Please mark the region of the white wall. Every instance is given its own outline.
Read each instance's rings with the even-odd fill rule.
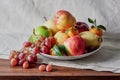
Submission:
[[[37,26],[43,23],[44,21],[43,17],[45,16],[49,19],[52,19],[56,11],[60,10],[61,9],[65,9],[69,11],[76,17],[77,21],[83,21],[88,23],[87,20],[88,17],[95,18],[97,19],[98,24],[102,24],[106,26],[107,28],[107,32],[118,33],[120,32],[120,4],[119,6],[120,2],[119,0],[0,0],[0,33],[20,33],[26,33],[28,34],[32,33],[32,29]]]

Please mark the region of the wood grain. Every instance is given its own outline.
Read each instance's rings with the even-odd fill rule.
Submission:
[[[109,72],[99,72],[91,70],[76,69],[72,68],[62,67],[57,66],[53,66],[53,70],[52,72],[48,72],[44,71],[45,72],[40,72],[38,69],[39,64],[34,65],[37,66],[32,68],[27,69],[23,69],[23,68],[19,66],[15,67],[11,67],[9,63],[9,60],[6,60],[0,59],[0,80],[11,80],[9,79],[13,80],[15,77],[15,79],[17,78],[19,80],[19,79],[21,80],[21,78],[23,78],[22,80],[26,79],[29,80],[39,80],[37,79],[42,80],[54,80],[53,78],[54,76],[55,80],[73,80],[77,78],[77,79],[80,78],[82,80],[82,79],[87,80],[88,77],[90,79],[88,80],[93,80],[94,77],[91,76],[101,77],[98,79],[101,80],[102,80],[101,76],[113,76],[115,79],[112,78],[112,80],[117,80],[119,78],[120,80],[120,74],[117,74]],[[65,79],[62,79],[63,78]]]

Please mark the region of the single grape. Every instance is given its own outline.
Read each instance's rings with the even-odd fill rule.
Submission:
[[[37,46],[33,48],[33,53],[36,54],[40,53],[40,47],[37,47]]]
[[[49,72],[51,72],[53,68],[52,65],[48,64],[46,67],[46,71]]]
[[[25,61],[25,59],[23,59],[19,60],[19,64],[18,62],[19,66],[22,66]]]
[[[30,42],[24,42],[23,45],[23,47],[31,47],[32,43]]]
[[[10,61],[11,66],[16,66],[17,64],[17,60],[14,58],[13,57]]]
[[[27,60],[31,63],[35,63],[37,60],[37,56],[34,54],[30,54],[27,58]]]
[[[35,45],[36,44],[32,43],[31,48],[35,47]]]
[[[46,69],[46,65],[42,64],[43,65],[40,65],[38,69],[41,71],[45,71]]]
[[[16,58],[18,56],[18,52],[14,50],[13,49],[10,53],[9,57],[10,61],[12,58]]]
[[[52,47],[56,44],[56,40],[53,36],[48,38],[52,39],[51,40]]]
[[[10,53],[9,57],[10,61],[13,57],[14,59],[14,54],[16,54],[16,51],[14,50],[13,49]]]
[[[30,68],[28,67],[30,66],[28,61],[25,61],[23,64],[23,68],[26,69]]]
[[[20,53],[18,56],[19,59],[24,59],[25,57],[25,53]]]
[[[45,42],[45,46],[49,48],[50,50],[52,46],[51,42],[52,44],[51,40],[47,39]]]
[[[34,54],[32,55],[34,59],[34,62],[37,62],[37,55]]]
[[[41,47],[41,52],[46,54],[50,51],[49,50],[46,46],[42,46],[44,47]]]
[[[28,55],[27,59],[30,63],[34,63],[34,59],[31,53],[30,55]]]

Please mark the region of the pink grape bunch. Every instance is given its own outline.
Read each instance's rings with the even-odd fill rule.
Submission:
[[[37,61],[37,55],[35,54],[31,54],[26,52],[26,53],[19,52],[14,50],[13,50],[10,52],[10,56],[9,57],[11,66],[18,66],[16,65],[21,66],[26,69],[30,67],[30,64],[38,62]]]
[[[21,66],[26,69],[30,67],[30,65],[36,63],[37,61],[37,54],[43,53],[48,54],[49,54],[50,49],[56,44],[56,41],[54,37],[47,37],[49,38],[40,37],[40,39],[35,43],[34,43],[27,41],[23,43],[23,46],[21,50],[20,51],[12,50],[10,53],[9,57],[11,66],[18,66],[16,65]]]

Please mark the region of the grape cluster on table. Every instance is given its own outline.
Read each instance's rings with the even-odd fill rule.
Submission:
[[[37,60],[37,55],[41,53],[49,54],[50,49],[56,44],[56,39],[54,37],[50,37],[46,38],[41,36],[37,42],[35,43],[27,41],[23,43],[23,47],[18,51],[16,50],[12,50],[10,53],[9,57],[11,66],[21,66],[25,69],[28,69],[30,66],[31,65],[36,63],[38,59]],[[47,70],[45,71],[51,71],[52,69],[52,65],[48,64],[48,65],[43,64],[41,65],[40,65],[38,69],[41,71]]]

